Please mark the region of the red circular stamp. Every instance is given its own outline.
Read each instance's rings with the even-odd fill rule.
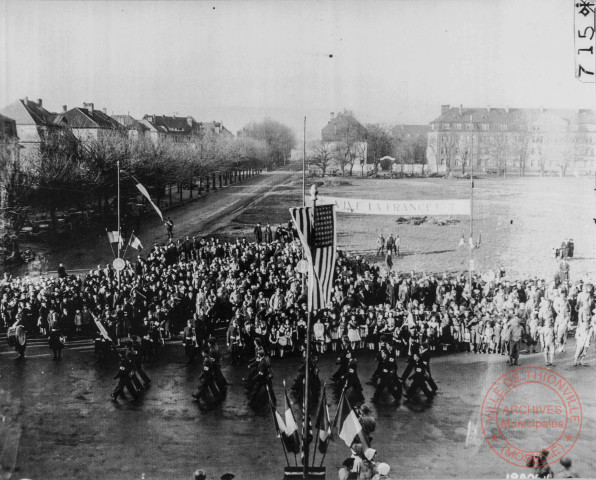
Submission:
[[[502,459],[516,466],[523,467],[531,467],[544,450],[548,451],[547,464],[555,463],[562,458],[573,448],[580,434],[583,418],[581,404],[577,393],[566,379],[556,372],[547,368],[528,366],[514,369],[504,374],[492,384],[484,398],[481,411],[481,421],[484,437],[491,449]]]

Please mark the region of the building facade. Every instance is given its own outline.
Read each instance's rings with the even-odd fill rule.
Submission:
[[[595,147],[596,139],[596,112],[588,110],[543,109],[475,108],[453,107],[442,105],[441,115],[430,123],[431,128],[427,136],[427,158],[429,165],[443,166],[449,171],[465,172],[471,169],[482,173],[515,174],[580,174],[594,171],[596,167]]]
[[[332,152],[335,159],[334,163],[330,168],[330,172],[335,172],[355,169],[359,172],[363,167],[366,171],[366,160],[368,156],[368,145],[366,140],[367,132],[366,128],[357,120],[351,111],[345,110],[336,115],[332,112],[328,124],[323,127],[321,131],[321,139],[322,143],[326,144],[325,148]]]
[[[82,107],[77,107],[70,109],[63,105],[63,111],[58,117],[57,122],[61,125],[70,129],[76,138],[82,141],[91,140],[98,140],[104,135],[115,132],[124,132],[123,126],[117,121],[108,115],[105,109],[101,110],[95,108],[94,103],[84,103]]]
[[[16,101],[1,109],[0,114],[14,120],[20,147],[20,157],[25,163],[36,157],[39,153],[39,149],[45,135],[49,134],[56,130],[61,128],[59,121],[59,116],[46,110],[43,106],[43,101],[39,98],[37,102],[31,101],[27,97]]]

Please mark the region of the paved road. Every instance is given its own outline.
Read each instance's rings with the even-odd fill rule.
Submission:
[[[178,238],[188,235],[205,236],[226,225],[244,209],[257,203],[267,196],[275,187],[289,181],[301,172],[301,164],[292,164],[270,172],[264,172],[256,176],[212,192],[187,204],[164,213],[165,217],[171,216],[175,224],[174,237]],[[93,268],[99,264],[111,263],[114,257],[104,233],[82,245],[48,252],[48,270],[55,270],[59,262],[63,261],[69,271]],[[167,239],[166,231],[157,215],[153,215],[142,223],[141,230],[135,233],[147,249],[155,243],[164,243]],[[137,254],[136,250],[129,248],[125,259],[136,259]]]
[[[66,348],[62,362],[54,362],[40,346],[36,356],[20,361],[14,359],[15,354],[0,356],[0,407],[5,420],[0,429],[0,442],[5,439],[4,457],[14,456],[17,468],[15,478],[45,479],[49,478],[154,479],[188,479],[195,468],[206,468],[214,480],[227,471],[242,479],[279,479],[285,461],[272,422],[270,412],[265,408],[254,410],[248,407],[242,383],[246,368],[229,366],[226,358],[224,372],[231,384],[227,398],[222,406],[212,411],[201,411],[191,397],[201,366],[186,367],[182,347],[177,343],[167,344],[160,360],[146,368],[154,383],[140,401],[134,404],[127,400],[110,401],[109,395],[114,385],[115,361],[99,365],[89,349]],[[505,478],[507,473],[522,473],[501,460],[487,447],[482,438],[477,446],[465,447],[468,421],[478,416],[482,398],[492,382],[507,370],[504,357],[467,354],[442,356],[433,360],[433,374],[441,390],[432,405],[416,408],[393,404],[387,397],[374,410],[379,422],[372,445],[379,450],[379,459],[388,462],[394,471],[393,478],[443,478],[448,477]],[[596,460],[592,452],[596,439],[596,409],[594,367],[571,367],[569,351],[558,359],[556,370],[567,378],[577,390],[582,402],[584,425],[580,438],[571,455],[579,472],[587,475],[596,470]],[[273,361],[274,383],[280,411],[284,409],[282,379],[291,381],[300,362],[295,358]],[[341,441],[331,445],[326,461],[329,479],[335,478],[337,468],[350,451]],[[359,369],[363,382],[374,368],[371,354],[359,354]],[[332,357],[326,356],[320,362],[322,378],[328,378],[335,367]],[[541,354],[521,356],[521,365],[542,365]],[[371,399],[372,388],[365,385],[365,397]],[[336,409],[336,401],[330,396],[332,416]],[[400,372],[405,365],[399,360]]]

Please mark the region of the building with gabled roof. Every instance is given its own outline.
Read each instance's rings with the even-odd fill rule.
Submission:
[[[427,157],[430,165],[444,165],[448,171],[457,170],[464,172],[472,168],[480,172],[505,174],[548,173],[559,173],[564,175],[569,171],[578,172],[593,171],[596,167],[596,159],[593,145],[596,141],[596,111],[586,110],[532,108],[484,108],[452,107],[442,104],[441,115],[430,123],[431,129],[427,136]]]
[[[39,153],[39,149],[45,135],[56,129],[61,127],[56,121],[56,114],[50,112],[43,107],[42,99],[38,99],[38,102],[31,101],[26,97],[23,99],[19,99],[0,110],[0,114],[5,116],[14,120],[21,150],[20,155],[22,159],[34,158]]]
[[[104,134],[116,131],[123,132],[126,130],[119,122],[108,115],[105,109],[101,110],[95,108],[93,103],[84,103],[82,107],[76,107],[69,110],[63,105],[63,112],[56,116],[55,122],[65,127],[68,127],[79,140],[98,139]]]
[[[162,140],[177,142],[189,142],[200,138],[201,134],[201,124],[191,116],[184,117],[159,115],[145,115],[140,121],[147,129],[147,133],[153,141]]]
[[[129,139],[138,139],[144,137],[147,131],[148,133],[149,127],[140,121],[135,119],[129,114],[123,115],[111,115],[112,119],[116,120],[126,131]]]

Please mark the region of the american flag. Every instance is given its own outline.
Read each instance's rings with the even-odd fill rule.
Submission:
[[[322,205],[314,207],[314,220],[312,213],[313,207],[305,207],[291,208],[290,213],[299,235],[302,244],[304,248],[309,267],[308,305],[309,311],[317,310],[326,307],[330,301],[333,283],[333,278],[336,260],[335,216],[334,205]]]

